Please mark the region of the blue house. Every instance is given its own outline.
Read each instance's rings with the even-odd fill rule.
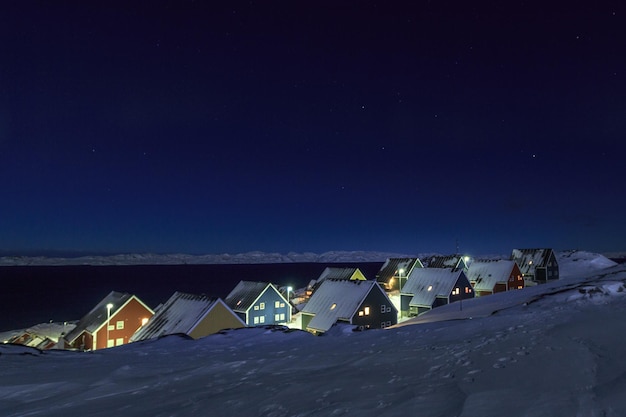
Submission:
[[[285,324],[291,321],[291,306],[275,286],[270,283],[245,281],[240,281],[237,285],[224,300],[228,307],[240,317],[245,322],[247,326],[254,326],[274,324]]]

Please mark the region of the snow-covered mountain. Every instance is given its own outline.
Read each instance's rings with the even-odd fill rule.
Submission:
[[[554,416],[626,416],[626,363],[623,359],[623,336],[626,332],[626,265],[601,266],[606,262],[601,256],[583,252],[562,256],[562,267],[571,272],[556,282],[470,300],[441,307],[394,328],[356,333],[340,327],[319,338],[305,332],[271,328],[251,328],[229,331],[194,341],[174,336],[88,353],[37,350],[18,346],[0,345],[0,405],[4,416],[44,415],[49,416],[85,415],[164,416],[319,416],[340,415],[379,416]]]
[[[390,257],[416,256],[404,254],[385,252],[363,251],[331,251],[320,254],[307,252],[303,253],[292,252],[285,254],[266,252],[255,251],[246,253],[232,254],[225,253],[221,254],[196,255],[178,254],[123,254],[107,256],[86,256],[70,258],[56,257],[42,257],[10,256],[0,257],[0,266],[50,266],[73,265],[172,265],[195,264],[244,264],[267,263],[310,263],[367,262],[381,262]]]

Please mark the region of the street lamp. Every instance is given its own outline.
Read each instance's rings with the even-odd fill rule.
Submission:
[[[107,310],[107,325],[106,340],[105,347],[108,347],[109,343],[109,336],[110,318],[110,314],[112,307],[113,309],[113,305],[112,303],[108,303],[106,306]]]
[[[404,274],[405,270],[402,268],[401,267],[398,271],[399,275],[398,280],[398,286],[399,292],[401,289],[401,282],[402,274]]]

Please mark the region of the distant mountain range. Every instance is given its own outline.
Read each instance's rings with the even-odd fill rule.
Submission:
[[[363,251],[331,251],[320,254],[312,253],[298,253],[292,252],[285,254],[255,251],[246,253],[232,254],[225,253],[221,254],[195,255],[179,254],[123,254],[107,256],[55,257],[35,256],[8,256],[0,257],[0,266],[51,266],[74,265],[173,265],[196,264],[245,264],[268,263],[330,263],[353,262],[382,262],[391,257],[397,257],[420,256],[415,254],[411,255],[385,252]]]

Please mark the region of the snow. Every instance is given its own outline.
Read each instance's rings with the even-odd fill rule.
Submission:
[[[600,268],[602,257],[581,254],[562,258],[561,266],[569,272],[564,279],[521,290],[464,300],[461,311],[457,302],[437,309],[390,329],[355,332],[339,325],[322,337],[278,327],[237,329],[195,340],[172,336],[89,353],[62,351],[40,352],[28,347],[0,345],[0,406],[3,416],[123,415],[128,416],[320,416],[343,415],[376,416],[458,416],[463,417],[626,416],[626,364],[622,339],[626,331],[626,264]]]

